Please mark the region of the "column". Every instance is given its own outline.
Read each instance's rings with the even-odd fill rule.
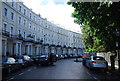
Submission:
[[[51,51],[51,53],[54,53],[54,50],[52,46]]]
[[[16,43],[15,46],[15,53],[17,57],[18,55],[18,43]]]
[[[22,47],[20,42],[20,44],[19,47],[20,45],[19,51],[20,49],[19,54],[21,57],[22,53],[21,55],[22,51]]]
[[[45,54],[48,54],[48,46],[45,46]]]
[[[4,44],[4,56],[6,56],[7,45],[7,41],[5,39]]]
[[[31,46],[27,45],[27,55],[31,54],[30,53],[30,49],[29,51],[30,47]]]
[[[38,45],[37,48],[36,55],[38,55],[39,49]]]
[[[11,43],[10,46],[10,55],[13,55],[13,43]]]
[[[41,52],[39,51],[41,50],[39,46],[39,48],[38,52],[39,50],[38,54],[39,56]]]
[[[31,56],[33,52],[32,49],[32,45],[30,45],[30,54]]]
[[[42,53],[42,46],[40,44],[40,56]]]

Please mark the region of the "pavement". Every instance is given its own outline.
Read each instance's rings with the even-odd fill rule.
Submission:
[[[119,68],[118,65],[115,65],[115,69],[113,69],[112,70],[111,65],[112,64],[108,63],[108,67],[109,65],[108,70],[109,72],[115,75],[120,76],[120,71],[117,69]]]

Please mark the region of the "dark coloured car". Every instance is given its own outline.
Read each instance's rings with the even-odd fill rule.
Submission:
[[[31,58],[33,62],[33,64],[36,64],[36,61],[37,57],[40,57],[38,56],[35,56],[31,57]]]
[[[22,57],[24,64],[25,67],[33,65],[33,60],[27,55],[26,55],[22,56]]]
[[[42,55],[36,58],[36,64],[39,65],[39,64],[42,65],[49,65],[50,63],[50,61],[48,55]]]
[[[16,58],[16,63],[20,64],[19,65],[19,67],[21,70],[24,66],[25,68],[25,63],[22,58],[18,58],[17,60]]]
[[[1,67],[3,71],[3,75],[5,75],[7,73],[11,73],[11,72],[16,70],[19,69],[19,65],[13,57],[6,57],[2,58],[2,66],[1,64],[0,69]]]
[[[91,58],[86,56],[84,58],[83,56],[82,64],[85,65],[87,60],[89,60]]]

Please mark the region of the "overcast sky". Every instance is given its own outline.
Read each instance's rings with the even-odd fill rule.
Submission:
[[[73,6],[72,8],[71,5],[67,5],[67,1],[69,0],[22,0],[27,7],[32,9],[34,13],[35,12],[37,14],[39,14],[40,12],[41,16],[41,17],[46,18],[47,18],[48,21],[52,21],[56,24],[60,24],[58,25],[63,26],[66,28],[69,28],[73,30],[73,31],[77,31],[81,32],[80,27],[80,26],[74,23],[74,18],[71,17],[71,15],[74,10]]]

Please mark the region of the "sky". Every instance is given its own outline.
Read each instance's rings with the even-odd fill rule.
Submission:
[[[73,14],[74,8],[70,6],[72,5],[67,5],[67,1],[69,0],[22,0],[25,5],[29,8],[33,10],[32,11],[36,13],[36,14],[40,14],[42,18],[47,18],[47,20],[51,22],[51,21],[55,23],[53,24],[58,24],[62,27],[67,29],[71,29],[72,31],[76,31],[81,33],[80,27],[81,26],[74,23],[74,19],[75,18],[71,17],[72,12]]]

